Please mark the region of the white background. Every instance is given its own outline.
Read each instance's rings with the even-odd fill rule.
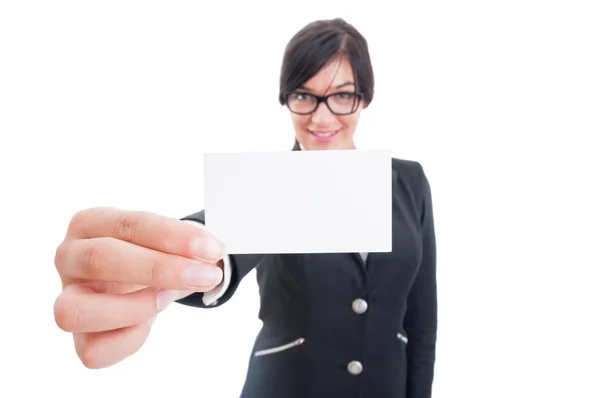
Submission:
[[[103,205],[144,210],[179,217],[203,208],[202,155],[204,151],[290,150],[294,139],[287,113],[277,102],[279,69],[284,46],[295,31],[314,19],[342,16],[355,25],[369,40],[376,77],[375,103],[364,114],[356,137],[359,148],[393,148],[394,156],[421,161],[432,184],[438,237],[440,318],[435,397],[600,397],[598,382],[600,349],[598,269],[599,184],[600,82],[600,17],[594,1],[406,1],[392,7],[376,1],[324,1],[282,2],[277,6],[257,2],[141,1],[3,1],[0,6],[0,120],[2,288],[0,396],[124,397],[141,396],[236,397],[241,387],[252,342],[259,327],[255,273],[249,275],[236,296],[224,307],[209,311],[174,305],[159,317],[145,347],[130,359],[105,370],[87,370],[77,359],[70,336],[53,324],[53,301],[61,289],[52,259],[72,214],[80,208]]]

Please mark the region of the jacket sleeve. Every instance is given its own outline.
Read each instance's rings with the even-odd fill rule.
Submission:
[[[262,261],[265,255],[257,254],[250,254],[248,255],[228,255],[223,259],[224,263],[224,278],[223,282],[212,290],[204,293],[200,292],[195,293],[176,301],[181,304],[195,307],[206,308],[216,308],[226,303],[233,295],[244,277]],[[182,218],[183,221],[194,222],[205,225],[205,210],[201,211]]]
[[[408,398],[430,398],[432,394],[432,389],[436,351],[437,330],[438,316],[436,264],[436,242],[431,192],[429,183],[421,165],[419,163],[420,185],[419,205],[421,212],[420,217],[422,240],[422,259],[408,297],[405,329],[408,335],[407,353],[408,369]]]

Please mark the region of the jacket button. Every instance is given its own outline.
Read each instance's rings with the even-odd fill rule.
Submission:
[[[358,375],[363,372],[363,367],[361,363],[358,361],[352,361],[348,363],[347,368],[348,372],[353,375]]]
[[[357,314],[362,314],[366,312],[368,307],[368,305],[366,301],[362,299],[357,299],[353,301],[352,306],[353,311]]]

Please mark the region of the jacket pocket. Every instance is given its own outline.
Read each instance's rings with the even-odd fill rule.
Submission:
[[[404,335],[401,333],[397,333],[397,338],[406,344],[408,343],[408,338]]]
[[[256,351],[254,354],[255,357],[268,355],[285,351],[290,349],[301,345],[305,342],[305,338],[299,338],[289,343],[266,349]]]

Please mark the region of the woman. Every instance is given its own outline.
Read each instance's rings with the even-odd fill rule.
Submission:
[[[66,238],[57,251],[56,263],[65,287],[55,306],[57,323],[65,330],[73,332],[79,356],[88,367],[108,366],[135,352],[144,341],[150,327],[145,321],[175,299],[182,304],[212,309],[224,304],[232,297],[244,276],[256,267],[261,301],[260,318],[264,323],[253,348],[242,397],[255,398],[311,397],[422,398],[431,397],[437,328],[436,249],[430,189],[422,168],[418,162],[392,159],[393,190],[392,251],[388,253],[288,254],[282,255],[224,255],[219,245],[211,256],[209,243],[217,243],[207,230],[189,226],[204,224],[204,211],[183,218],[187,224],[144,213],[124,212],[111,209],[94,209],[79,213],[72,221]],[[374,80],[366,41],[352,26],[340,19],[312,22],[292,38],[285,51],[281,73],[279,102],[290,110],[296,139],[295,150],[355,149],[354,135],[361,113],[372,101]],[[201,247],[179,245],[190,240],[174,238],[196,234]],[[156,253],[162,254],[158,270],[145,268]],[[89,317],[78,322],[72,320],[77,308],[83,308]],[[188,258],[200,259],[192,272],[183,261]],[[123,288],[123,283],[154,286],[140,291],[138,287]],[[125,310],[137,305],[138,311]],[[165,242],[164,236],[174,236]]]

